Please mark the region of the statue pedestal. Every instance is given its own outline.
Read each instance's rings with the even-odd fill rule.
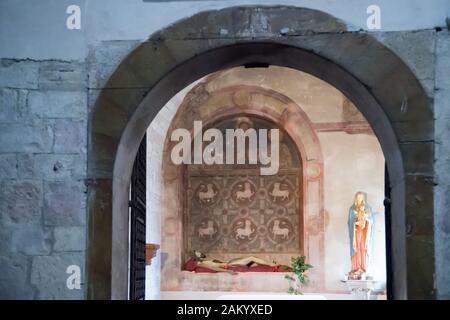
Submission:
[[[350,292],[354,297],[357,300],[370,300],[370,295],[373,290],[377,287],[378,281],[372,280],[342,280],[342,282],[346,283],[347,286]]]

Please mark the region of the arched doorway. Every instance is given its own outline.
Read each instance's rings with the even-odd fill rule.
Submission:
[[[433,132],[432,126],[416,127],[418,121],[433,122],[433,116],[426,93],[407,66],[393,53],[367,34],[346,33],[346,24],[322,12],[307,9],[287,7],[262,8],[246,7],[201,13],[161,31],[131,53],[113,74],[97,101],[90,122],[88,161],[88,174],[91,181],[88,200],[89,213],[88,276],[88,298],[127,298],[127,258],[128,191],[133,161],[145,130],[160,108],[178,91],[198,78],[215,71],[234,66],[249,65],[275,65],[293,68],[315,75],[339,89],[356,105],[370,123],[383,149],[389,173],[392,199],[391,249],[393,277],[392,284],[394,298],[425,298],[434,296],[433,273],[433,217],[423,217],[433,210],[433,201],[419,201],[421,206],[415,205],[414,195],[422,193],[426,199],[431,187],[425,182],[433,173],[432,158],[417,153],[433,154],[433,144],[423,139]],[[249,14],[258,19],[251,19],[251,25],[237,25],[234,20]],[[282,36],[276,27],[286,26],[294,35]],[[419,276],[408,271],[413,265],[427,271]],[[220,37],[221,30],[227,30],[227,36]],[[231,31],[237,36],[234,40],[229,40]],[[308,17],[308,19],[286,19],[290,17]]]

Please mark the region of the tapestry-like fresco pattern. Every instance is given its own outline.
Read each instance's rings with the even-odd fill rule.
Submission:
[[[205,252],[236,253],[278,253],[299,252],[300,246],[299,225],[300,221],[298,189],[300,190],[298,170],[284,170],[273,176],[260,176],[258,171],[248,169],[248,172],[215,174],[210,176],[190,174],[188,181],[187,206],[185,229],[185,239],[188,251],[193,249]]]

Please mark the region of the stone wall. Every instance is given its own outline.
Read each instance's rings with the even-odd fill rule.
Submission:
[[[435,157],[435,170],[437,178],[435,190],[435,231],[436,273],[436,283],[438,291],[438,297],[444,299],[450,299],[450,207],[450,31],[443,31],[438,33],[436,38],[435,69],[435,99],[434,97],[436,146]]]
[[[22,1],[13,11],[21,14],[10,14],[16,0],[1,2],[0,39],[3,44],[0,48],[0,286],[0,298],[84,298],[83,290],[67,290],[65,267],[70,264],[84,265],[86,223],[85,196],[87,105],[93,105],[100,90],[117,65],[126,57],[128,53],[151,33],[178,19],[215,6],[189,2],[174,16],[168,8],[161,15],[159,10],[165,5],[133,4],[135,13],[144,13],[139,19],[123,18],[122,13],[130,8],[121,7],[119,0],[90,2],[92,15],[84,21],[91,21],[91,29],[76,31],[54,28],[53,25],[63,26],[64,4],[50,5],[50,1],[37,5],[31,10],[23,10],[29,3]],[[450,89],[449,76],[450,36],[447,30],[436,32],[434,26],[444,27],[445,1],[441,1],[435,15],[424,15],[426,19],[410,19],[422,11],[421,6],[433,7],[416,0],[405,12],[393,3],[390,11],[401,17],[391,20],[386,30],[394,31],[373,33],[379,41],[389,47],[413,70],[430,97],[434,96],[435,124],[417,122],[417,132],[428,131],[428,126],[434,126],[435,136],[424,142],[436,141],[434,172],[436,179],[427,183],[436,185],[434,189],[436,260],[435,282],[439,297],[450,298],[449,266],[450,262],[449,194],[450,190],[450,150],[447,139],[450,134]],[[331,5],[326,0],[315,2],[317,7],[347,21],[358,12],[341,5]],[[29,32],[43,25],[42,21],[49,22],[55,37],[49,41],[47,32]],[[400,132],[411,141],[418,139],[414,132]],[[359,25],[365,21],[364,15],[352,22]],[[220,2],[217,7],[230,6],[229,2]],[[11,32],[11,25],[24,27]],[[419,199],[422,205],[428,199]],[[305,6],[312,5],[303,0]],[[71,61],[58,59],[76,59]]]
[[[411,68],[424,87],[429,97],[434,100],[435,121],[434,125],[435,135],[434,140],[436,144],[434,159],[435,181],[428,182],[435,184],[435,197],[434,201],[436,273],[435,280],[438,298],[445,299],[450,299],[450,212],[448,208],[450,204],[450,101],[450,31],[438,29],[434,30],[426,30],[406,32],[391,32],[378,34],[376,37],[402,58],[407,65]]]
[[[83,272],[85,262],[84,255],[86,245],[86,188],[84,180],[86,173],[87,99],[85,66],[81,63],[66,61],[47,60],[43,61],[2,59],[0,63],[0,234],[0,298],[44,299],[61,298],[84,298],[83,286],[80,290],[69,290],[66,285],[66,270],[69,265],[78,265]]]

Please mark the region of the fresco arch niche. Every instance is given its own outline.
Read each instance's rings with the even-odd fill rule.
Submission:
[[[193,87],[182,102],[172,120],[167,133],[163,152],[161,217],[162,247],[169,253],[161,275],[166,280],[162,284],[162,291],[189,290],[189,286],[194,284],[197,289],[204,291],[237,291],[241,290],[256,291],[265,280],[271,277],[273,286],[267,291],[279,289],[279,280],[284,284],[284,279],[273,273],[262,273],[240,281],[239,287],[235,286],[235,281],[226,275],[194,274],[182,271],[184,259],[186,235],[181,238],[181,233],[174,233],[173,230],[186,229],[186,203],[185,194],[191,192],[186,185],[186,166],[181,167],[171,163],[170,154],[174,143],[169,138],[173,130],[186,127],[193,134],[193,120],[201,119],[205,130],[210,127],[218,128],[217,124],[242,118],[260,119],[271,123],[282,131],[293,144],[291,152],[296,153],[301,165],[299,169],[299,194],[300,202],[298,206],[300,221],[299,235],[301,247],[298,252],[308,256],[309,262],[317,266],[310,275],[311,283],[309,290],[323,291],[325,274],[324,237],[324,192],[323,157],[319,139],[308,116],[293,100],[276,91],[249,85],[233,85],[209,92],[204,88],[208,82],[208,78],[204,81]],[[292,253],[278,256],[277,259],[288,259],[283,263],[288,263]],[[309,248],[321,248],[317,253]],[[260,101],[265,101],[271,108],[263,105]],[[217,73],[208,77],[218,77]],[[221,283],[220,289],[215,285]],[[221,280],[217,281],[218,276]]]

